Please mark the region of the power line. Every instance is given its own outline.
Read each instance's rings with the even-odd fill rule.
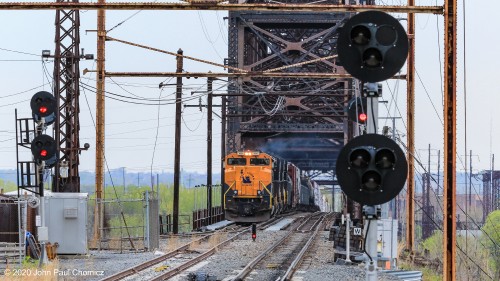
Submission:
[[[43,84],[32,88],[30,88],[30,89],[19,92],[12,94],[0,96],[0,100],[1,99],[14,96],[20,95],[34,90],[42,87],[48,84],[46,83]]]
[[[28,55],[40,57],[40,55],[26,52],[22,51],[15,50],[3,48],[0,48],[0,50],[3,50],[4,51],[16,53]]]
[[[119,97],[126,98],[134,100],[141,100],[141,99],[129,97],[117,94],[107,91],[104,92],[109,95],[105,95],[106,98],[122,102],[131,104],[142,105],[156,106],[159,104],[155,103],[147,103],[130,101],[124,100],[110,96],[111,95],[117,96]],[[81,83],[81,87],[86,89],[90,91],[91,92],[96,93],[96,91],[94,87]],[[176,103],[175,99],[167,99],[166,101],[170,100],[171,102],[160,103],[160,105],[169,105],[174,104]],[[183,101],[189,101],[194,99],[198,97],[199,96],[193,96],[195,97],[188,98]],[[143,99],[151,102],[160,102],[157,100],[147,99]]]

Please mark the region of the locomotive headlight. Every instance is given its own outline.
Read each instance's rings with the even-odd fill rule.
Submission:
[[[258,190],[257,193],[259,195],[261,195],[261,190]]]
[[[236,190],[234,190],[234,194],[237,195],[238,191]]]

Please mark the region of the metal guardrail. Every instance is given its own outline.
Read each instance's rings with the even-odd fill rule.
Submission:
[[[421,281],[423,276],[422,272],[420,271],[415,271],[395,270],[383,270],[381,272],[398,277],[399,278],[402,280],[407,281]]]

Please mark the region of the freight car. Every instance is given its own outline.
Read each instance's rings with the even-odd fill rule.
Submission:
[[[226,219],[240,223],[251,223],[265,221],[275,215],[291,209],[312,210],[317,210],[314,199],[314,186],[311,181],[301,176],[300,171],[295,165],[283,159],[258,151],[242,151],[228,154],[224,160],[224,182],[223,186],[224,198],[224,204]]]

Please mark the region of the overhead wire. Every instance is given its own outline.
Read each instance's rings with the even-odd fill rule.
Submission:
[[[208,31],[206,27],[206,25],[200,11],[197,11],[199,20],[201,25],[202,30],[204,34],[206,40],[210,43],[212,48],[215,52],[218,57],[222,60],[223,60],[222,56],[220,55],[215,46],[215,42],[217,42],[220,36],[220,33],[215,40],[212,40],[212,39],[208,33]]]
[[[5,62],[38,62],[41,60],[29,60],[25,59],[27,60],[17,59],[0,59],[0,61]]]
[[[2,107],[5,107],[21,103],[26,102],[31,100],[31,98],[28,99],[20,101],[7,104],[0,105],[0,109]]]
[[[155,140],[153,148],[152,156],[151,160],[150,171],[151,179],[153,176],[153,168],[154,160],[156,149],[158,138],[160,122],[160,110],[161,106],[160,102],[158,102],[157,115],[157,124],[156,129]],[[162,96],[163,88],[161,88],[159,94],[158,100],[160,101]],[[153,188],[153,186],[150,187]]]
[[[104,92],[108,95],[105,95],[106,98],[126,103],[140,105],[156,106],[159,104],[155,103],[152,103],[138,102],[126,100],[114,97],[112,96],[117,96],[122,98],[136,100],[144,100],[142,99],[134,98],[125,96],[107,91]],[[81,87],[85,88],[91,92],[96,93],[96,89],[91,86],[81,83]],[[164,102],[165,103],[160,103],[160,105],[167,105],[174,104],[176,103],[175,99],[169,99]],[[149,99],[143,99],[149,102],[159,102],[161,101]],[[195,97],[186,98],[187,101],[192,100],[197,98],[199,96],[193,96]]]
[[[144,10],[139,10],[123,20],[111,28],[106,31],[106,33],[108,33],[112,31],[123,24],[127,21],[134,17],[138,14]],[[155,0],[153,1],[151,2],[154,3],[155,3],[159,0]]]
[[[436,15],[437,42],[438,48],[438,58],[439,66],[440,82],[440,86],[442,96],[444,97],[444,96],[443,75],[442,70],[443,69],[441,60],[441,56],[440,37],[440,33],[441,31],[439,27],[439,15]],[[444,99],[442,99],[442,106],[444,106]],[[438,5],[438,1],[436,0],[436,6]]]
[[[436,108],[436,107],[433,102],[429,94],[429,93],[426,88],[425,85],[422,80],[417,69],[415,69],[415,73],[416,73],[419,80],[423,87],[424,91],[425,91],[430,102],[433,107],[436,114],[442,125],[443,124],[444,126],[444,123]]]
[[[42,69],[46,79],[47,79],[47,81],[51,87],[52,88],[53,88],[51,80],[52,81],[53,81],[53,77],[49,74],[46,64],[46,62],[42,60]]]
[[[0,48],[0,50],[10,52],[22,54],[28,55],[35,56],[39,57],[40,55],[32,53],[30,53],[22,51],[15,50],[4,48]]]
[[[222,37],[223,41],[227,43],[228,42],[228,38],[225,35],[223,31],[223,26],[225,25],[220,23],[220,19],[218,11],[216,11],[216,15],[217,21],[219,27],[219,31]],[[227,32],[227,30],[224,31]],[[227,24],[226,27],[227,29]]]
[[[188,131],[194,132],[194,131],[198,130],[198,129],[200,126],[204,116],[204,112],[202,110],[202,114],[198,122],[198,123],[194,129],[189,128],[189,126],[188,126],[186,121],[185,120],[183,114],[181,117],[182,120],[184,125]]]
[[[155,118],[142,119],[138,120],[129,120],[125,121],[117,122],[106,123],[106,126],[117,125],[127,124],[136,123],[147,122],[151,121],[155,121],[157,120],[156,116]],[[91,127],[94,125],[86,125],[82,126],[79,127],[83,128],[87,127]],[[196,113],[192,113],[190,114],[184,114],[188,116],[195,115],[196,115]],[[163,116],[159,117],[161,118],[168,118],[167,114]],[[170,126],[174,126],[174,124],[167,124]]]
[[[121,89],[126,92],[135,97],[142,100],[146,100],[146,98],[139,96],[127,90],[121,85],[115,82],[112,78],[113,77],[108,77],[111,81]],[[157,100],[159,101],[162,99],[160,98]],[[148,101],[152,99],[147,99]],[[160,96],[161,98],[161,93]],[[163,91],[163,88],[162,89]]]
[[[34,90],[42,87],[48,84],[46,83],[43,84],[29,89],[23,91],[12,94],[4,95],[0,96],[0,100],[1,99],[14,96],[20,95],[25,93],[30,92]]]

